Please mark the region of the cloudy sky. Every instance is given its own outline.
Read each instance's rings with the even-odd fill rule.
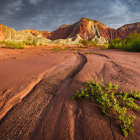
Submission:
[[[99,21],[108,26],[113,28],[117,28],[127,23],[140,22],[140,0],[0,0],[0,24],[3,24],[16,29],[16,30],[29,29],[45,30],[52,31],[58,28],[60,25],[65,24],[71,24],[80,20],[81,17],[85,17],[98,20]]]

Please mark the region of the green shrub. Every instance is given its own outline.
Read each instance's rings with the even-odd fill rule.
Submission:
[[[52,48],[51,50],[53,51],[57,51],[56,52],[60,50],[56,48]]]
[[[4,45],[6,42],[5,40],[1,41],[0,40],[0,44]]]
[[[4,45],[3,48],[16,49],[24,49],[24,48],[21,43],[17,43],[11,42],[2,41],[1,43],[0,41],[0,44]]]
[[[61,50],[66,50],[67,48],[66,47],[62,47]]]
[[[63,51],[67,49],[66,47],[62,47],[60,48],[55,48],[49,49],[56,52],[63,50],[61,51]]]
[[[109,43],[103,43],[105,44],[101,45],[101,49],[108,49],[109,47]]]
[[[93,46],[97,46],[97,42],[95,41],[89,41],[88,39],[84,39],[79,42],[85,46],[89,46],[87,47]]]
[[[140,52],[140,34],[138,34],[135,30],[134,32],[130,34],[124,39],[117,38],[113,40],[112,39],[109,43],[109,48],[114,49],[123,49],[129,51],[131,51]]]
[[[122,40],[120,38],[116,38],[116,39],[110,41],[109,44],[109,48],[114,49],[112,48],[119,49],[117,48],[122,48],[123,44],[122,46]]]
[[[92,46],[97,46],[97,42],[95,41],[91,41],[90,44]]]
[[[33,46],[37,46],[37,39],[33,39],[32,44]]]
[[[90,43],[88,39],[84,39],[79,42],[85,46],[90,46]]]
[[[131,90],[130,93],[128,93],[121,91],[118,90],[118,85],[114,84],[113,84],[110,82],[106,85],[103,84],[103,79],[100,80],[102,81],[98,83],[95,78],[94,82],[93,80],[88,81],[90,82],[85,82],[84,87],[85,88],[82,88],[74,94],[71,98],[71,100],[80,99],[87,99],[93,102],[93,101],[100,105],[100,107],[103,113],[109,117],[115,122],[119,125],[122,131],[124,136],[126,136],[130,133],[128,132],[133,132],[133,121],[135,118],[135,116],[130,115],[127,111],[127,109],[132,110],[140,110],[140,107],[136,105],[133,98],[139,99],[140,101],[140,92],[136,91],[135,92]]]
[[[37,40],[38,39],[34,38],[33,39],[29,37],[27,40],[23,41],[23,44],[28,45],[38,46],[37,45]]]

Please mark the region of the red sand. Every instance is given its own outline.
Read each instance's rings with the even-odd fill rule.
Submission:
[[[30,48],[23,50],[12,50],[0,49],[0,88],[1,94],[0,98],[1,102],[1,107],[0,114],[1,118],[4,116],[0,123],[0,139],[32,139],[61,140],[66,139],[77,140],[110,139],[108,140],[114,139],[118,140],[127,139],[136,140],[140,139],[140,116],[139,112],[133,112],[137,118],[134,122],[134,132],[126,138],[122,136],[121,129],[107,117],[102,114],[97,104],[91,103],[88,101],[70,101],[70,97],[81,87],[83,82],[89,79],[94,79],[95,77],[98,79],[103,78],[105,82],[111,81],[118,84],[122,90],[126,90],[127,91],[131,89],[140,90],[140,53],[134,53],[109,50],[80,50],[81,55],[68,50],[55,53],[44,48],[36,48],[34,49]],[[14,106],[6,116],[3,115],[14,105]],[[11,89],[13,90],[3,92],[6,89]],[[85,52],[90,52],[93,54],[85,54]],[[23,56],[20,56],[22,52]]]

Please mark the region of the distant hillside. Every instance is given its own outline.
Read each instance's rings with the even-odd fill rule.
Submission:
[[[64,39],[68,38],[73,37],[78,34],[79,34],[81,38],[86,39],[93,39],[95,37],[100,38],[101,36],[99,31],[98,26],[100,26],[104,29],[109,28],[96,20],[93,20],[85,18],[81,18],[81,20],[80,21],[75,23],[71,25],[63,25],[61,26],[56,30],[52,32],[47,36],[48,35],[44,36],[52,40],[60,39]]]
[[[46,35],[45,37],[50,39],[53,40],[60,39],[64,39],[75,36],[77,34],[79,34],[81,38],[86,39],[93,39],[94,37],[98,38],[103,37],[103,38],[108,40],[118,38],[116,37],[124,38],[129,34],[136,30],[139,34],[140,32],[140,22],[136,23],[128,24],[123,26],[116,30],[108,27],[96,20],[93,20],[85,18],[81,18],[81,20],[71,25],[63,25],[61,26],[56,30]]]
[[[117,35],[121,38],[125,38],[126,36],[134,31],[138,31],[136,32],[140,34],[140,22],[136,22],[138,23],[127,24],[123,26],[116,30],[117,33],[115,34],[119,34]]]
[[[140,22],[129,24],[123,26],[116,30],[112,28],[110,28],[96,20],[88,19],[84,17],[77,22],[71,25],[63,25],[61,26],[56,30],[52,32],[45,31],[41,31],[30,29],[26,30],[16,31],[12,28],[10,28],[4,25],[0,24],[0,41],[3,40],[10,40],[14,41],[19,42],[36,39],[40,44],[45,42],[45,44],[47,43],[52,44],[58,42],[58,43],[63,42],[67,44],[72,44],[77,43],[80,41],[80,37],[82,39],[89,39],[93,41],[95,41],[99,44],[102,44],[108,42],[108,40],[111,40],[117,38],[117,37],[124,38],[129,34],[136,30],[139,34],[140,32]]]

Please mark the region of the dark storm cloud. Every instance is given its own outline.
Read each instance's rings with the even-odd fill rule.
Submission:
[[[47,30],[51,30],[51,31],[59,27],[60,25],[65,24],[71,24],[79,20],[80,20],[81,17],[85,17],[98,20],[106,25],[110,27],[118,28],[124,24],[140,21],[140,1],[138,0],[0,0],[0,23],[9,26],[13,27],[17,30],[25,29],[32,28],[30,29]]]

